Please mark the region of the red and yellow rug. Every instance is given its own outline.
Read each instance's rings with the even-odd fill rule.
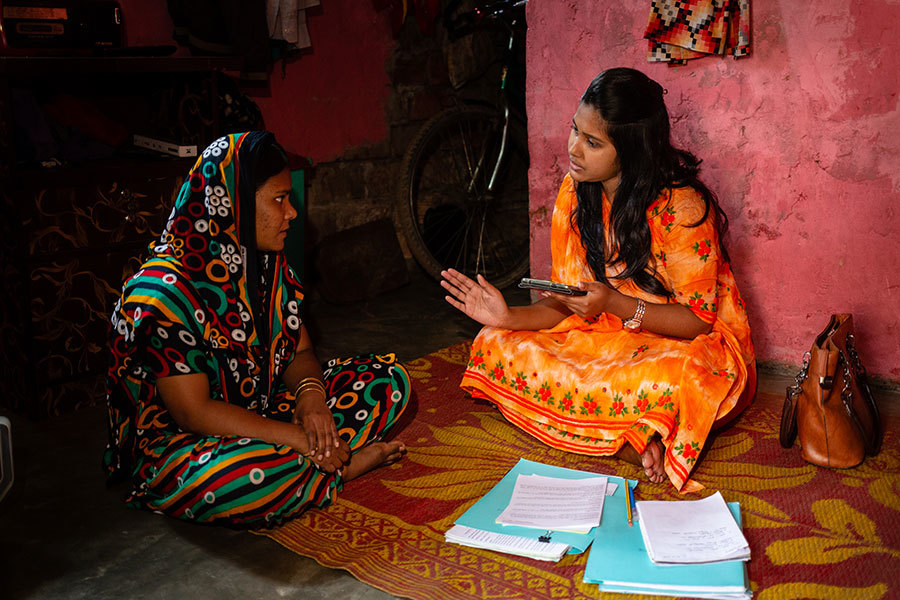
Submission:
[[[707,489],[697,494],[678,495],[670,486],[649,484],[638,468],[616,460],[585,457],[552,450],[507,423],[491,405],[473,401],[458,388],[469,345],[459,344],[408,364],[418,401],[409,407],[415,413],[399,436],[408,446],[408,454],[401,462],[350,483],[330,508],[308,512],[280,528],[257,532],[327,567],[346,569],[360,580],[395,595],[421,600],[519,599],[523,600],[612,598],[581,580],[587,555],[567,555],[558,563],[547,563],[444,543],[443,535],[459,515],[486,492],[521,458],[582,470],[639,479],[637,499],[699,499],[719,489],[727,501],[739,501],[752,554],[748,575],[757,600],[814,598],[871,599],[900,598],[900,441],[896,432],[897,417],[887,418],[883,451],[852,470],[830,470],[809,465],[800,458],[799,447],[785,451],[778,443],[781,397],[762,395],[733,425],[714,440],[694,475]]]

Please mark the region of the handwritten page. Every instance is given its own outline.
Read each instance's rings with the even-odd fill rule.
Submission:
[[[454,525],[445,535],[446,541],[472,547],[492,550],[541,560],[558,561],[568,550],[570,546],[566,544],[557,542],[545,542],[541,540],[485,531],[458,525]]]
[[[653,562],[674,564],[703,563],[731,560],[747,560],[751,556],[747,541],[721,495],[717,493],[699,501],[642,501],[636,503],[640,527],[649,556]]]
[[[497,522],[502,524],[553,530],[585,532],[599,525],[608,483],[608,477],[594,477],[579,479],[564,479],[534,475],[518,475],[510,501],[506,509],[497,517]]]

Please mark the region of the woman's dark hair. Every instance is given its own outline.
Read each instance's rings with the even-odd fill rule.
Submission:
[[[606,124],[606,132],[616,151],[621,172],[618,187],[612,199],[610,215],[612,238],[606,243],[602,214],[602,182],[581,182],[576,185],[577,207],[572,214],[573,225],[577,223],[590,267],[598,281],[608,283],[605,266],[621,264],[624,270],[614,278],[625,280],[632,279],[644,291],[660,296],[671,296],[651,266],[651,237],[646,215],[648,208],[665,188],[693,187],[702,197],[705,205],[704,215],[692,226],[702,224],[712,212],[724,259],[728,259],[722,240],[727,228],[727,217],[719,206],[715,195],[698,178],[700,161],[689,152],[673,147],[671,143],[669,118],[663,99],[665,92],[662,86],[639,71],[627,68],[613,68],[603,72],[593,80],[581,98],[582,103],[594,109]],[[607,246],[611,256],[604,255]]]
[[[278,143],[273,135],[269,134],[261,139],[260,144],[253,162],[251,176],[252,186],[254,193],[269,179],[278,174],[289,166],[289,160],[282,146]]]

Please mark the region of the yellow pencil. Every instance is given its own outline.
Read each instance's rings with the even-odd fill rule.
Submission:
[[[623,481],[625,484],[626,506],[627,518],[629,527],[633,526],[633,521],[631,495],[632,493],[627,479]]]

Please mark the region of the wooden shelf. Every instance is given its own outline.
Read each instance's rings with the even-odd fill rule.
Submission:
[[[0,56],[0,178],[9,182],[11,177],[62,180],[68,177],[81,182],[92,176],[106,177],[103,171],[110,168],[140,164],[142,168],[165,170],[170,160],[150,154],[140,155],[125,147],[118,150],[125,156],[47,169],[25,165],[27,155],[18,154],[14,139],[15,128],[28,126],[14,122],[12,91],[31,90],[38,99],[64,92],[101,108],[113,102],[116,109],[103,113],[128,132],[161,137],[172,136],[174,132],[158,128],[161,122],[170,122],[183,116],[190,122],[173,124],[184,126],[177,131],[191,131],[190,136],[180,141],[200,141],[199,146],[218,136],[216,72],[241,70],[243,58],[235,56],[47,56]],[[197,104],[193,112],[180,110],[177,102],[188,97]],[[182,161],[176,169],[184,174],[194,161]]]
[[[220,70],[236,71],[241,69],[243,61],[242,57],[171,57],[75,56],[36,56],[32,57],[0,57],[0,74],[8,76],[39,76],[51,74],[88,74],[177,73],[200,72]]]
[[[149,177],[162,177],[185,176],[196,161],[196,157],[190,158],[171,157],[163,155],[148,155],[122,156],[86,161],[81,163],[47,168],[31,167],[15,169],[5,174],[0,173],[0,183],[30,188],[35,187],[65,185],[85,185],[94,181],[107,179],[113,174],[126,177],[140,174]]]

